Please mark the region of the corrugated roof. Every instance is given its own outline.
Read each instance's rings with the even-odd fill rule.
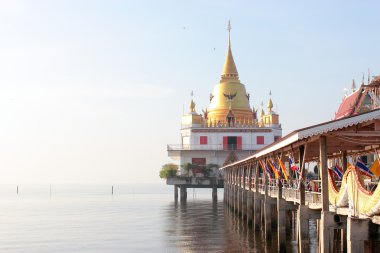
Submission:
[[[277,150],[285,147],[300,140],[315,136],[321,135],[351,126],[359,124],[372,120],[376,119],[380,119],[380,109],[376,109],[365,113],[348,117],[336,120],[334,120],[315,125],[297,130],[289,134],[275,142],[258,151],[254,154],[244,159],[224,167],[228,167],[238,163],[252,159],[258,158],[264,155],[268,154]]]

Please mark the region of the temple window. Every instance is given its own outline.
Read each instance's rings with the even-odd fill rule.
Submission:
[[[259,145],[263,145],[264,143],[264,136],[257,136],[257,144]]]
[[[200,136],[200,144],[203,145],[207,145],[208,144],[208,140],[207,136]]]

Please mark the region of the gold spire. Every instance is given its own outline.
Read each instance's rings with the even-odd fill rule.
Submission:
[[[195,111],[195,104],[192,98],[189,106],[190,112],[190,113],[194,113]]]
[[[227,29],[228,31],[228,49],[225,62],[221,76],[222,79],[238,79],[238,73],[233,57],[231,47],[230,35],[231,27],[230,21],[229,20]]]
[[[271,99],[272,98],[269,98],[268,105],[267,105],[269,113],[270,112],[271,112],[273,107],[273,103]]]
[[[262,109],[260,113],[260,115],[262,118],[265,114],[264,110]]]

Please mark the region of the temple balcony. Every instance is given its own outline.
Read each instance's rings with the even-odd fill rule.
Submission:
[[[201,150],[222,151],[243,150],[250,151],[255,150],[254,145],[241,145],[231,144],[227,145],[219,144],[209,144],[205,145],[193,144],[170,144],[168,145],[167,146],[167,151],[184,151]]]

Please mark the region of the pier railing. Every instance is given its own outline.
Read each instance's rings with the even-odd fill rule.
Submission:
[[[291,179],[287,181],[281,178],[282,199],[293,202],[298,203],[300,202],[300,191],[299,186],[301,183],[305,185],[305,201],[310,205],[314,205],[314,208],[318,208],[321,204],[321,193],[320,180],[309,180],[303,181],[296,179]],[[259,177],[256,181],[255,177],[250,178],[248,177],[243,178],[235,177],[231,179],[231,184],[245,189],[246,190],[251,190],[252,192],[256,192],[256,182],[257,184],[258,193],[265,194],[266,187],[268,187],[268,195],[274,198],[278,198],[279,183],[277,179],[269,179],[266,185],[264,177]]]

